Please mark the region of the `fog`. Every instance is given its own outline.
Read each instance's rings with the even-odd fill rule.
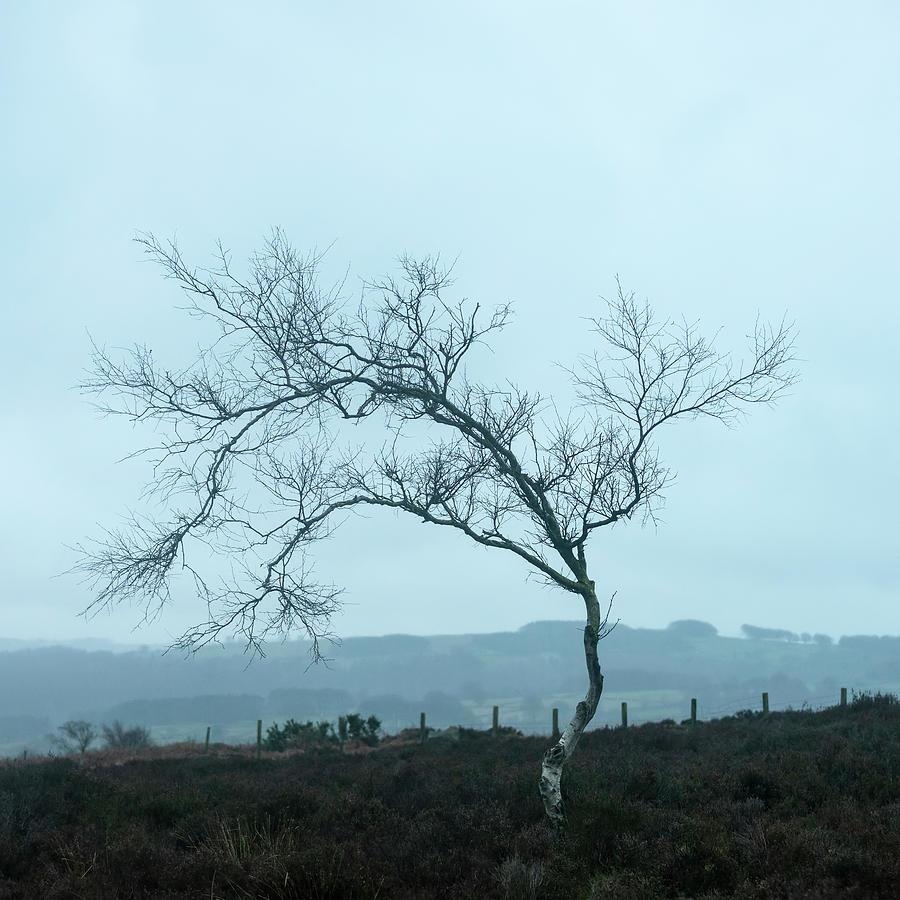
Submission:
[[[386,735],[417,727],[423,711],[432,727],[488,728],[496,705],[503,725],[527,733],[549,734],[553,707],[564,717],[585,692],[581,626],[573,621],[533,622],[511,633],[421,637],[406,635],[351,638],[331,649],[329,665],[308,666],[308,648],[301,641],[270,645],[268,656],[249,665],[240,645],[210,649],[190,657],[147,648],[124,652],[48,646],[25,648],[0,640],[0,683],[17,685],[0,706],[0,757],[47,752],[55,727],[72,718],[98,724],[119,721],[148,728],[156,743],[202,739],[208,726],[215,740],[246,745],[252,738],[259,720],[333,721],[351,712],[378,716]],[[900,682],[899,637],[851,636],[836,642],[829,636],[747,626],[738,638],[721,637],[709,623],[682,619],[663,629],[632,629],[620,624],[600,646],[606,672],[603,697],[590,729],[620,724],[621,702],[627,703],[629,724],[686,719],[695,700],[700,720],[727,717],[768,703],[770,710],[823,708],[839,704],[843,688],[849,696],[896,691]]]
[[[0,14],[2,265],[0,372],[5,386],[0,447],[2,574],[0,601],[5,637],[165,644],[204,614],[202,604],[187,597],[135,632],[143,610],[126,607],[88,621],[78,617],[92,595],[65,571],[76,561],[71,547],[141,506],[142,487],[153,476],[146,461],[122,458],[154,441],[153,430],[99,416],[76,388],[90,362],[91,338],[112,348],[147,343],[172,366],[189,357],[200,337],[176,288],[141,258],[135,231],[177,236],[190,262],[207,265],[220,238],[240,263],[279,225],[299,248],[327,248],[325,275],[357,293],[360,279],[392,271],[399,253],[438,253],[455,262],[458,296],[514,305],[514,320],[481,363],[487,373],[568,401],[559,368],[593,347],[586,321],[616,289],[616,276],[665,316],[695,320],[738,356],[755,319],[796,321],[801,380],[776,407],[756,409],[734,430],[709,422],[686,423],[660,439],[661,457],[679,473],[656,527],[633,522],[598,535],[589,547],[599,591],[617,596],[613,614],[631,627],[663,628],[675,618],[701,618],[733,636],[743,623],[830,634],[899,634],[896,465],[897,237],[900,224],[900,61],[895,50],[900,11],[892,4],[629,4],[420,3],[235,6],[230,4],[5,4]],[[346,587],[345,606],[332,625],[339,635],[454,634],[515,630],[533,620],[579,618],[580,600],[527,579],[522,562],[388,513],[352,518],[314,551],[319,575]]]

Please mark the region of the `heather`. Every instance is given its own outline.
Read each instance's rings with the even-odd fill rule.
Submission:
[[[535,785],[539,758],[550,739],[461,730],[455,740],[416,741],[413,733],[373,747],[361,742],[278,752],[213,745],[205,755],[200,745],[88,752],[83,757],[9,762],[0,767],[0,896],[28,898],[184,897],[287,898],[573,897],[577,898],[718,897],[894,897],[900,895],[900,706],[892,695],[863,695],[843,709],[741,715],[696,725],[656,724],[588,732],[565,773],[570,825],[559,835],[548,826]]]

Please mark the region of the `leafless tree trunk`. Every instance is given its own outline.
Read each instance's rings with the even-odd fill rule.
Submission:
[[[436,260],[401,259],[401,276],[368,283],[355,311],[337,289],[320,289],[315,257],[300,257],[277,231],[240,278],[221,245],[216,269],[200,271],[187,266],[176,245],[146,235],[138,241],[193,300],[192,312],[214,321],[220,335],[186,370],[167,370],[142,346],[120,360],[97,348],[87,391],[116,398],[101,408],[158,425],[154,489],[172,511],[166,520],[137,519],[83,548],[79,567],[96,589],[89,612],[137,598],[151,616],[169,601],[172,570],[188,570],[209,608],[208,620],[187,631],[174,646],[195,650],[225,633],[241,634],[260,653],[266,636],[304,628],[317,660],[341,591],[312,580],[309,550],[347,509],[383,506],[462,533],[478,544],[515,554],[548,583],[580,596],[586,607],[584,641],[589,690],[560,739],[544,756],[540,791],[550,820],[563,822],[561,771],[597,708],[603,684],[596,646],[607,630],[586,558],[586,546],[595,531],[641,514],[650,518],[671,476],[658,457],[655,441],[660,425],[703,416],[731,422],[746,405],[772,403],[793,381],[791,327],[756,326],[746,366],[716,353],[693,324],[656,321],[650,309],[619,289],[594,326],[603,350],[569,370],[579,401],[565,416],[548,400],[510,385],[500,388],[480,384],[465,372],[469,353],[507,323],[508,307],[499,307],[485,319],[479,305],[445,298],[452,281]],[[216,590],[192,560],[195,542],[219,551],[234,563],[234,577]],[[341,450],[340,423],[379,418],[387,440]],[[255,490],[268,498],[267,504],[248,500]],[[417,422],[430,426],[425,436],[413,430]]]
[[[605,619],[601,620],[601,609],[595,590],[595,583],[591,580],[585,587],[583,596],[586,608],[586,623],[583,633],[584,652],[588,676],[588,688],[584,699],[578,703],[573,717],[555,744],[546,751],[543,758],[540,791],[546,813],[553,825],[560,826],[565,822],[561,782],[564,765],[571,756],[581,736],[595,714],[602,693],[604,680],[598,656],[598,644],[603,635],[603,629],[606,624]]]

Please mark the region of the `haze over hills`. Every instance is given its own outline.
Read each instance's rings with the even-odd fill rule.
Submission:
[[[91,651],[104,651],[121,653],[137,651],[143,649],[157,649],[164,650],[165,647],[143,643],[139,644],[118,642],[103,638],[88,637],[63,640],[43,639],[38,638],[32,639],[0,638],[0,652],[32,649],[46,647],[65,647]]]
[[[550,707],[558,706],[563,719],[583,694],[585,683],[581,622],[542,620],[513,632],[428,636],[402,635],[348,638],[331,650],[329,663],[311,666],[305,641],[270,645],[266,658],[250,660],[239,644],[210,648],[186,658],[146,647],[136,650],[99,642],[100,649],[66,646],[9,647],[0,653],[0,752],[45,751],[49,734],[66,719],[81,718],[97,723],[118,720],[148,726],[160,742],[201,735],[210,724],[218,740],[249,742],[257,720],[330,719],[351,711],[377,714],[388,732],[416,723],[422,710],[436,727],[458,724],[486,727],[492,704],[500,704],[502,721],[528,732],[548,732]],[[759,707],[760,692],[769,691],[772,707],[834,704],[840,688],[895,691],[900,685],[900,637],[844,636],[836,643],[824,635],[795,635],[789,632],[746,625],[744,638],[721,637],[710,624],[687,619],[663,629],[636,629],[620,624],[600,646],[606,684],[594,728],[619,722],[619,701],[628,700],[631,723],[687,716],[691,697],[698,697],[702,719]]]

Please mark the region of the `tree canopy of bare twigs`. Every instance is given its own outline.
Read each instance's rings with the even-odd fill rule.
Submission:
[[[241,634],[256,650],[272,635],[300,628],[311,638],[315,657],[339,603],[340,588],[314,580],[309,553],[312,543],[329,535],[343,512],[364,507],[388,507],[463,533],[476,543],[516,555],[548,582],[585,597],[594,591],[585,548],[596,530],[639,515],[651,516],[672,476],[659,459],[656,436],[671,421],[705,416],[731,423],[749,404],[771,404],[794,380],[792,327],[757,324],[744,364],[721,355],[693,324],[661,321],[622,286],[593,323],[599,349],[568,368],[579,400],[563,415],[549,399],[510,384],[497,388],[469,376],[465,363],[509,321],[508,305],[485,311],[478,303],[452,298],[452,280],[437,258],[400,259],[399,274],[366,283],[358,303],[320,285],[318,257],[300,255],[277,230],[241,275],[221,245],[213,269],[190,267],[176,244],[141,235],[139,244],[188,295],[191,313],[214,322],[218,334],[189,367],[170,371],[144,346],[116,356],[96,346],[92,372],[83,385],[106,411],[156,425],[154,490],[171,514],[159,519],[136,517],[80,548],[79,568],[95,590],[89,612],[134,599],[152,613],[169,601],[171,575],[180,569],[190,572],[207,603],[208,617],[180,637],[175,646],[194,649],[225,634]],[[341,421],[379,419],[383,441],[342,446],[336,430]],[[195,549],[204,544],[232,561],[232,576],[214,581],[195,564]]]
[[[97,737],[96,730],[92,724],[84,720],[69,720],[58,727],[59,735],[51,737],[51,744],[65,754],[72,754],[76,752],[84,754]]]

